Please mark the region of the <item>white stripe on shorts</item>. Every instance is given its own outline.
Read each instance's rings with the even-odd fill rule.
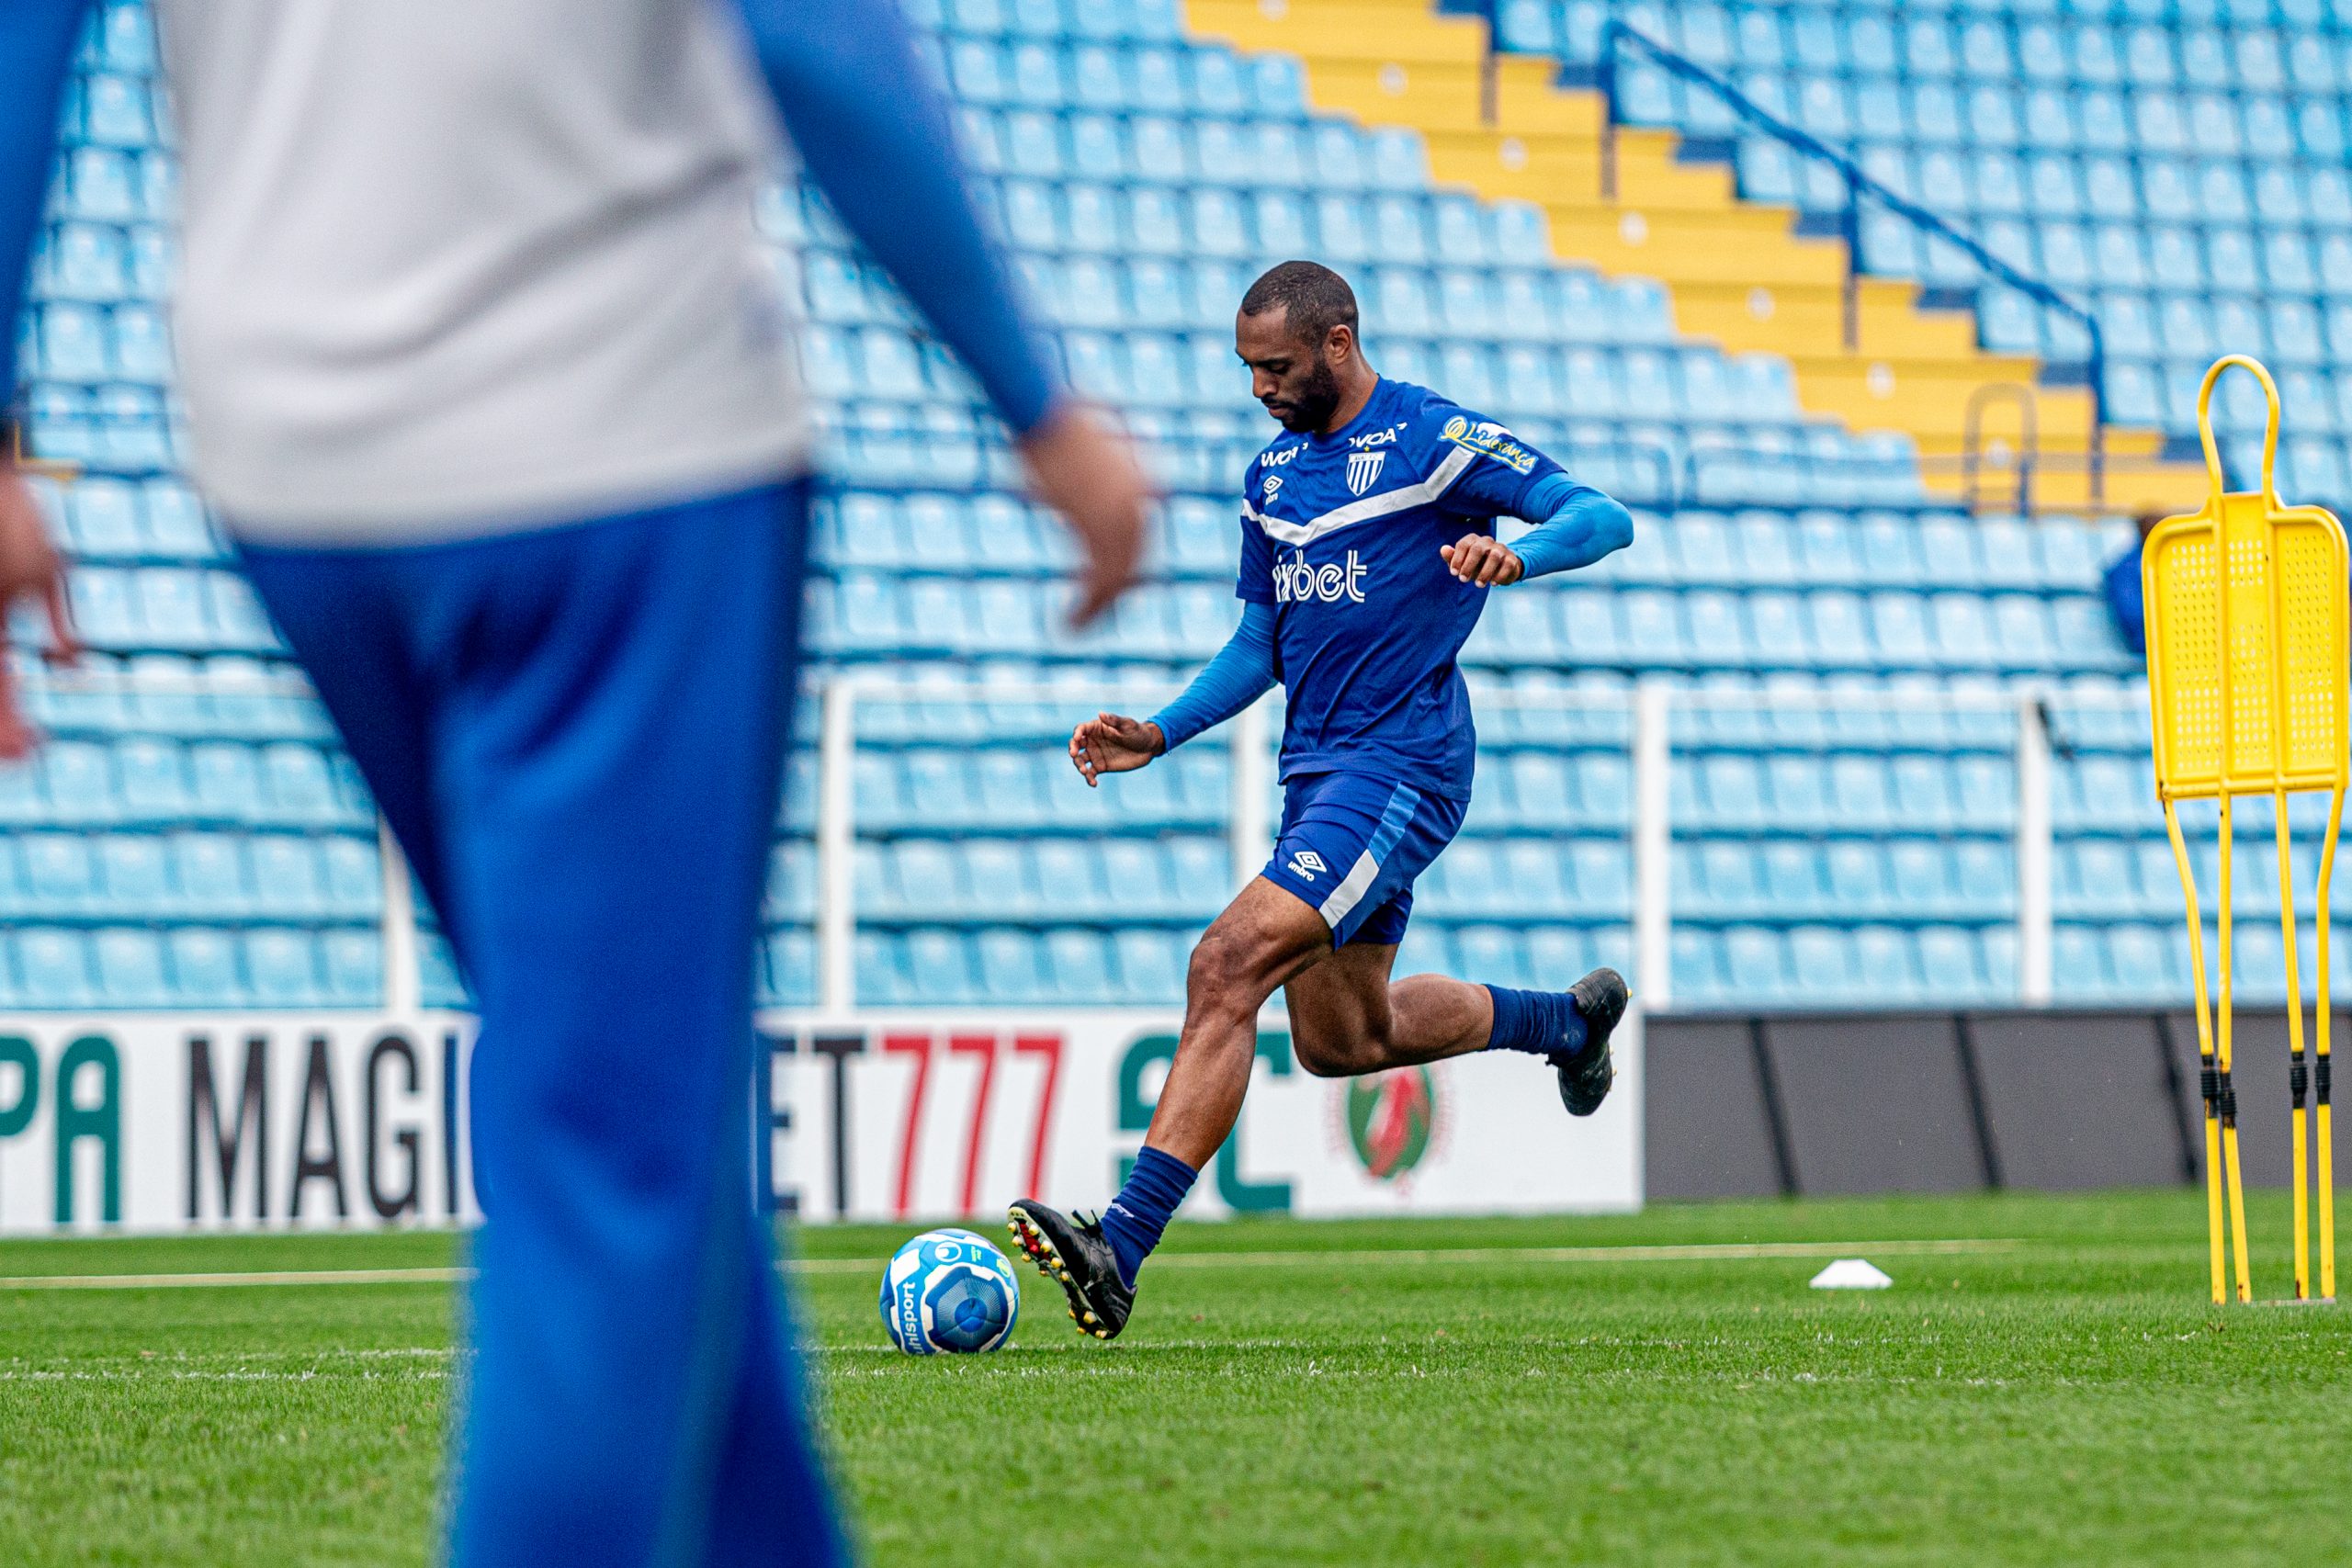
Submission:
[[[1333,931],[1351,912],[1379,874],[1380,865],[1368,850],[1362,852],[1344,878],[1319,908],[1318,914]]]

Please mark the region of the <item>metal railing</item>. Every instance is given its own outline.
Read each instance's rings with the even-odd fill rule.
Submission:
[[[2080,324],[2088,335],[2086,377],[2092,409],[2086,464],[2093,504],[2103,502],[2105,488],[2106,358],[2101,327],[2095,314],[2052,286],[2018,269],[1945,219],[1907,198],[1863,171],[1852,157],[1767,110],[1724,78],[1613,16],[1600,28],[1593,69],[1603,104],[1599,162],[1600,197],[1613,203],[1619,199],[1618,142],[1623,118],[1619,58],[1628,51],[1641,54],[1660,69],[1714,95],[1736,118],[1804,157],[1827,165],[1841,182],[1845,194],[1838,222],[1846,254],[1841,291],[1842,341],[1848,353],[1860,351],[1861,209],[1867,201],[1955,247],[1989,275],[2037,303]],[[1483,16],[1488,23],[1486,80],[1492,82],[1497,51],[1495,0],[1457,0],[1449,8]],[[1484,95],[1488,121],[1496,115],[1492,88]]]
[[[1678,752],[1677,724],[1736,704],[1757,712],[1868,710],[1890,725],[1928,703],[1943,715],[2007,716],[2016,781],[2016,814],[2010,829],[2017,874],[2014,921],[2018,956],[2017,1001],[2043,1006],[2052,1000],[2052,835],[2050,708],[2039,688],[1984,693],[1754,692],[1733,698],[1653,677],[1611,698],[1472,682],[1473,707],[1487,715],[1508,709],[1575,713],[1622,734],[1631,778],[1631,812],[1623,830],[1632,855],[1632,960],[1645,1005],[1658,1011],[1673,1006],[1673,776]],[[858,1007],[855,947],[860,926],[855,870],[860,828],[855,778],[860,708],[868,703],[1061,703],[1074,718],[1119,701],[1141,706],[1173,694],[1173,685],[1069,682],[987,682],[900,677],[879,671],[846,671],[828,680],[820,694],[817,936],[820,1008],[831,1015]],[[1237,718],[1227,737],[1230,751],[1228,836],[1231,892],[1254,875],[1271,850],[1275,699],[1269,696]],[[1574,835],[1585,839],[1607,836],[1603,829]]]
[[[1646,1008],[1668,1011],[1679,1001],[1673,957],[1677,925],[1855,928],[1928,923],[2014,932],[2017,1003],[2042,1007],[2054,999],[2055,754],[2071,755],[2070,730],[2098,716],[2115,753],[2119,717],[2144,718],[2145,696],[2127,687],[2110,695],[2052,692],[2030,682],[1999,688],[1851,689],[1802,684],[1724,691],[1654,675],[1614,693],[1472,682],[1473,704],[1497,733],[1510,711],[1518,736],[1496,734],[1502,747],[1623,756],[1630,784],[1624,818],[1587,807],[1573,829],[1510,824],[1514,836],[1623,842],[1628,852],[1631,963]],[[1144,712],[1177,689],[1171,681],[1100,675],[1002,681],[846,669],[817,681],[808,694],[818,712],[815,837],[818,1006],[831,1016],[858,1008],[860,711],[875,705],[937,705],[987,712],[1024,734],[1048,730],[1109,705]],[[1833,909],[1677,910],[1676,846],[1687,839],[1885,842],[1952,834],[1975,841],[2007,840],[2014,859],[2014,897],[1964,908]],[[1827,757],[1856,754],[2006,757],[2013,807],[1910,829],[1897,814],[1879,822],[1767,821],[1745,833],[1736,823],[1677,821],[1675,776],[1700,754],[1777,755],[1812,750]],[[1226,788],[1227,886],[1199,892],[1220,899],[1256,874],[1272,847],[1277,699],[1270,695],[1216,735],[1230,759]],[[383,886],[381,919],[387,1008],[404,1014],[420,1007],[418,907],[401,854],[379,823]],[[46,672],[32,684],[156,695],[203,688],[198,679]],[[306,695],[308,684],[289,671],[266,683],[274,694]],[[1614,923],[1623,913],[1589,911],[1570,924]],[[1115,836],[1115,821],[1072,826]],[[1498,915],[1448,917],[1434,908],[1430,915],[1478,924]],[[2117,829],[2085,825],[2077,829],[2102,838]]]

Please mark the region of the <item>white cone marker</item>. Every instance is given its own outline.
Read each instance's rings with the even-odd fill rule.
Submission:
[[[1827,1290],[1875,1290],[1890,1288],[1894,1281],[1890,1276],[1865,1259],[1846,1258],[1832,1261],[1810,1280],[1811,1288]]]

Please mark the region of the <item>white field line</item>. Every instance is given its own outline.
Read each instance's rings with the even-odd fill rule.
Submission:
[[[2023,1245],[2018,1238],[1946,1238],[1746,1243],[1632,1245],[1534,1248],[1369,1249],[1162,1253],[1153,1258],[1155,1269],[1236,1269],[1446,1264],[1496,1265],[1658,1263],[1794,1259],[1851,1256],[1938,1256],[2004,1252]],[[471,1279],[472,1270],[457,1267],[322,1270],[0,1277],[0,1291],[121,1290],[365,1285],[459,1282]],[[789,1273],[825,1275],[869,1272],[882,1264],[880,1258],[792,1259],[782,1266]]]

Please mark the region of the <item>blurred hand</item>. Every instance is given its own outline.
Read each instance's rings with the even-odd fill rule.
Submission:
[[[1089,410],[1065,401],[1017,443],[1036,496],[1061,514],[1087,558],[1078,574],[1079,595],[1070,615],[1073,629],[1092,624],[1136,581],[1145,541],[1147,510],[1157,492],[1140,466],[1130,443]]]
[[[44,653],[52,662],[70,663],[79,655],[67,607],[63,565],[49,537],[46,523],[28,486],[6,455],[0,453],[0,645],[5,645],[6,615],[20,599],[38,599],[45,610],[53,646]],[[0,657],[0,760],[15,761],[28,756],[38,742],[38,735],[25,719],[5,657]]]
[[[1527,570],[1527,564],[1511,552],[1511,547],[1483,534],[1464,534],[1459,545],[1439,545],[1437,550],[1455,577],[1482,588],[1499,588],[1508,582],[1517,582]]]
[[[1136,770],[1142,767],[1166,749],[1164,733],[1155,724],[1105,712],[1075,727],[1069,748],[1072,761],[1091,787],[1097,787],[1099,775]]]

